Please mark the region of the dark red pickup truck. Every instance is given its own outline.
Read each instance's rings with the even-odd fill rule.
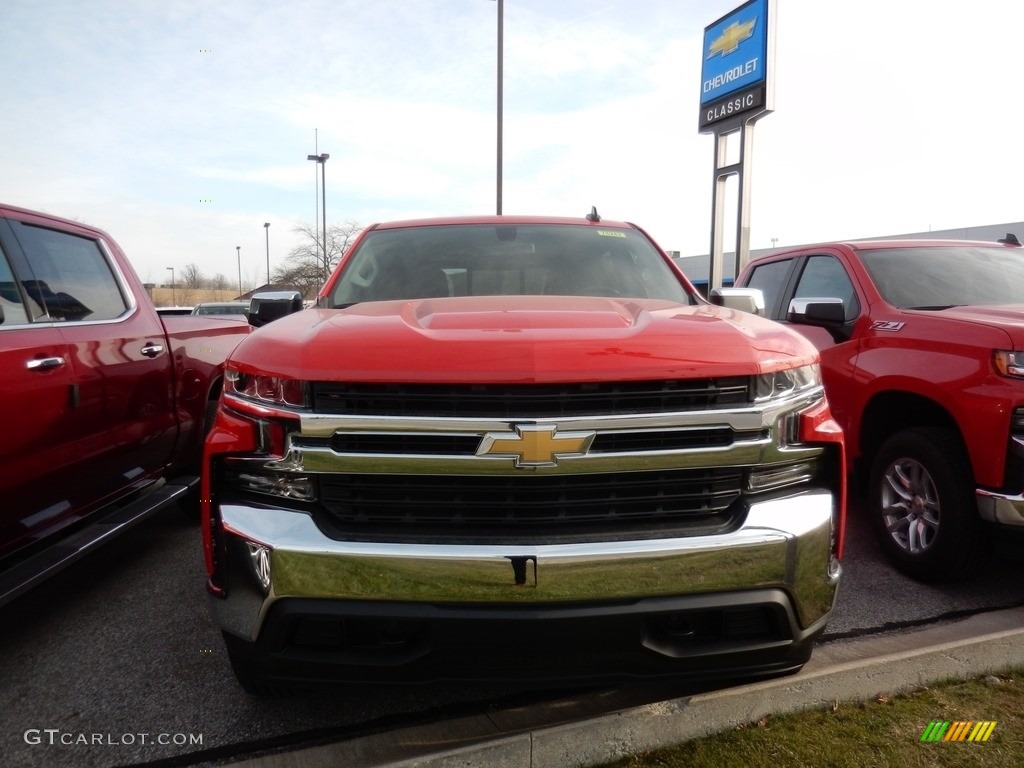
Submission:
[[[83,224],[0,204],[0,370],[4,371],[0,415],[6,431],[0,451],[0,605],[132,524],[174,501],[185,499],[196,482],[195,474],[208,415],[219,397],[224,359],[251,328],[243,319],[160,317],[123,252],[106,233]]]
[[[1013,236],[997,243],[935,240],[827,243],[775,253],[750,263],[740,274],[735,285],[762,291],[766,315],[798,330],[820,349],[825,390],[834,416],[844,429],[851,469],[866,480],[866,508],[887,554],[902,571],[924,580],[955,579],[969,575],[982,557],[986,527],[1004,533],[1024,530],[1024,252]]]

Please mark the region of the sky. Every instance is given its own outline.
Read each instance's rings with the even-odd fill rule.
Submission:
[[[425,216],[493,213],[496,205],[497,1],[476,0],[2,0],[0,71],[5,74],[0,125],[0,201],[83,221],[111,233],[145,282],[167,282],[169,271],[195,263],[205,275],[242,276],[246,289],[265,282],[268,248],[272,270],[298,242],[295,225],[318,221],[320,168],[306,155],[330,153],[324,169],[328,224],[361,224]],[[751,181],[751,249],[1024,220],[1020,189],[1024,171],[1021,31],[1024,27],[1024,2],[996,0],[775,0],[774,111],[758,121],[747,168]],[[742,3],[734,0],[504,0],[503,213],[582,216],[595,205],[603,217],[640,224],[665,248],[688,256],[709,252],[714,139],[697,131],[703,30]]]

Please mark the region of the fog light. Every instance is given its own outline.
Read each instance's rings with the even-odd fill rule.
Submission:
[[[250,557],[254,575],[265,593],[269,593],[271,582],[271,566],[270,549],[261,544],[251,542],[247,542],[247,545]]]
[[[835,555],[831,555],[829,561],[827,573],[828,578],[833,579],[838,579],[843,571],[839,560]]]
[[[238,487],[242,490],[250,491],[274,496],[302,501],[314,501],[316,497],[314,482],[309,478],[304,476],[293,476],[287,473],[259,474],[247,472],[237,474]]]
[[[815,464],[811,462],[797,462],[799,463],[755,469],[751,471],[748,480],[748,486],[751,491],[763,491],[809,481],[815,474]]]

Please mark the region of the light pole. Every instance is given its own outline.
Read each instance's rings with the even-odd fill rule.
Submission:
[[[314,154],[307,156],[307,160],[314,161],[320,164],[321,168],[321,181],[323,228],[323,257],[324,281],[326,282],[328,275],[328,259],[326,217],[325,171],[325,165],[330,156],[327,152],[318,155]]]
[[[238,294],[240,298],[242,294],[241,266],[240,265],[240,246],[236,246],[236,251],[238,259]]]
[[[496,149],[496,215],[502,215],[502,187],[503,165],[503,29],[503,0],[497,0],[497,126]]]
[[[267,269],[267,284],[269,288],[270,282],[270,267],[269,244],[269,231],[270,223],[264,223],[264,225],[266,236],[266,247]]]
[[[165,268],[170,271],[172,276],[171,278],[172,298],[172,306],[177,306],[176,302],[175,285],[175,275],[173,266]]]

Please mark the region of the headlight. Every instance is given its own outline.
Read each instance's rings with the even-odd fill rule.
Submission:
[[[786,369],[759,375],[754,378],[754,402],[762,402],[769,400],[786,398],[821,385],[820,365],[816,363],[796,368]]]
[[[225,374],[227,392],[254,401],[269,404],[301,408],[307,407],[309,400],[308,394],[309,388],[307,382],[288,378],[250,374],[233,369],[228,369]]]
[[[1024,378],[1024,352],[1004,350],[994,350],[993,355],[993,363],[996,370],[1002,376],[1014,378]]]

